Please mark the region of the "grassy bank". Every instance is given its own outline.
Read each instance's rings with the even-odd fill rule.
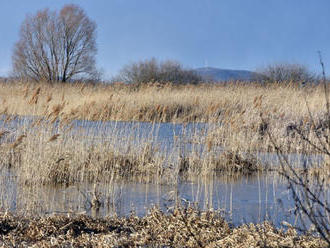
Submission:
[[[104,219],[93,219],[83,215],[67,216],[33,217],[29,218],[13,216],[9,214],[1,214],[0,219],[1,232],[0,243],[7,247],[35,246],[42,247],[60,247],[64,246],[83,247],[134,247],[138,246],[159,247],[270,247],[327,247],[326,243],[319,238],[311,235],[298,235],[294,229],[289,227],[286,231],[276,228],[269,223],[243,225],[233,228],[216,213],[211,211],[201,212],[190,209],[176,209],[170,214],[166,214],[156,209],[151,210],[147,216],[139,218],[133,215],[128,218],[111,217]]]

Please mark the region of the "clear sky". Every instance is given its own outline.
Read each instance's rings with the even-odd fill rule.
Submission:
[[[84,9],[89,17],[97,23],[97,41],[98,47],[97,64],[105,72],[106,78],[116,74],[122,66],[131,62],[154,57],[161,60],[172,59],[179,61],[190,68],[209,66],[232,69],[243,69],[254,70],[272,63],[300,63],[306,65],[316,72],[320,71],[318,61],[317,50],[322,51],[328,74],[330,74],[330,0],[70,0],[0,0],[0,76],[5,75],[11,70],[11,56],[14,44],[18,39],[19,28],[24,19],[26,14],[34,14],[37,10],[46,8],[57,9],[68,3],[75,3]]]

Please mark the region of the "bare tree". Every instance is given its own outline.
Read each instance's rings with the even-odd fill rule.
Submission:
[[[19,40],[15,45],[13,56],[13,71],[16,76],[34,80],[60,81],[65,82],[76,77],[94,77],[97,73],[95,66],[96,44],[95,40],[96,32],[96,24],[88,18],[83,10],[79,7],[75,5],[67,5],[62,8],[60,12],[50,11],[47,9],[39,11],[35,16],[27,16],[21,27]]]

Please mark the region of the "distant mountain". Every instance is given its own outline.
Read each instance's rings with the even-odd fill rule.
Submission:
[[[193,70],[204,79],[206,80],[215,81],[234,81],[238,80],[245,81],[251,81],[259,76],[258,75],[258,74],[254,72],[246,70],[238,70],[222,69],[210,67],[204,67],[202,68],[198,68]]]

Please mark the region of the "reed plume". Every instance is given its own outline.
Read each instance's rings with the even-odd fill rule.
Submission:
[[[52,142],[56,140],[57,140],[57,139],[60,135],[61,134],[56,134],[52,136],[48,141],[48,142]]]
[[[27,137],[27,136],[23,134],[21,135],[11,144],[10,145],[9,147],[12,149],[14,149],[20,145],[22,143],[23,139]]]

